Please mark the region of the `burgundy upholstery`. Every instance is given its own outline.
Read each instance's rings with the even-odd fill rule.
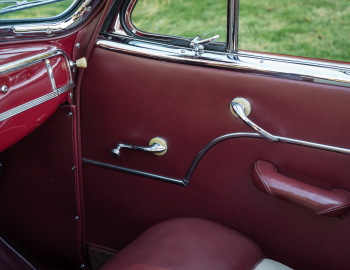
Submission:
[[[234,270],[245,270],[252,269],[263,259],[263,255],[260,249],[255,243],[239,233],[228,228],[213,222],[196,218],[182,218],[180,219],[173,219],[154,226],[146,231],[133,242],[108,262],[101,270],[159,270],[163,269],[172,270],[185,270],[183,269],[200,270],[212,269],[221,270],[227,269]]]
[[[318,214],[332,217],[335,216],[342,216],[346,214],[350,208],[350,192],[343,189],[334,189],[331,191],[319,188],[302,182],[283,175],[277,172],[277,168],[272,164],[268,162],[259,160],[255,163],[255,167],[253,171],[253,179],[256,186],[262,191],[274,197],[277,197],[285,200],[290,201],[313,210]]]

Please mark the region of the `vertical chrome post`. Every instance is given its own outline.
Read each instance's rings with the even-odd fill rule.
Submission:
[[[238,34],[239,26],[238,28],[239,22],[239,0],[228,0],[228,4],[227,29],[227,48],[226,48],[229,53],[237,52],[238,50]]]

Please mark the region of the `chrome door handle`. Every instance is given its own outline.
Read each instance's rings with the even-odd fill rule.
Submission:
[[[235,101],[237,99],[234,99],[231,103],[232,110],[233,110],[240,119],[244,121],[244,123],[251,127],[252,128],[263,137],[269,140],[277,142],[278,141],[280,141],[280,138],[271,134],[257,125],[248,118],[245,113],[245,105],[242,104],[242,103]],[[249,105],[249,103],[247,100],[246,103],[247,101]]]
[[[121,149],[124,148],[136,150],[140,151],[154,153],[152,154],[159,155],[163,155],[166,153],[167,149],[167,145],[164,139],[157,137],[152,139],[151,139],[149,143],[149,146],[144,146],[146,147],[131,145],[122,143],[118,143],[116,147],[111,150],[111,152],[112,156],[116,158],[120,157],[121,153]]]

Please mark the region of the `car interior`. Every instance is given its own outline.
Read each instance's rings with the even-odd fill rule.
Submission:
[[[166,36],[159,38],[133,28],[129,16],[137,1],[133,0],[80,0],[61,18],[45,22],[11,23],[11,27],[0,25],[0,233],[0,270],[56,270],[63,269],[114,270],[179,270],[183,269],[248,270],[343,270],[350,269],[350,217],[350,124],[350,65],[344,62],[312,59],[236,50],[235,41],[220,44],[213,39],[174,40]],[[228,0],[229,22],[227,28],[234,35],[238,1]]]

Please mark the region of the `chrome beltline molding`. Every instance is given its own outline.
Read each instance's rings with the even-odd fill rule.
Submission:
[[[189,167],[185,175],[184,179],[177,179],[168,177],[146,172],[136,170],[102,162],[96,161],[91,159],[85,158],[81,159],[83,163],[104,168],[109,169],[115,170],[131,174],[162,181],[178,185],[184,186],[184,187],[188,185],[197,166],[201,160],[209,150],[219,143],[231,139],[243,138],[260,139],[264,139],[262,136],[256,133],[251,133],[241,132],[239,133],[233,133],[224,135],[217,138],[208,143],[195,157]],[[350,149],[332,146],[300,140],[277,136],[279,139],[279,141],[270,143],[285,143],[297,145],[307,147],[350,155]]]
[[[9,110],[2,113],[0,113],[0,122],[12,117],[16,115],[32,108],[48,101],[52,99],[56,98],[61,94],[68,91],[69,90],[74,87],[74,83],[73,82],[69,82],[69,83],[62,87],[54,91],[42,96]]]
[[[108,36],[112,39],[118,39],[118,41],[104,40],[98,40],[96,44],[99,47],[115,51],[153,58],[167,60],[184,63],[230,69],[252,74],[263,75],[281,78],[312,82],[340,86],[350,87],[350,64],[340,64],[323,61],[313,60],[306,60],[292,57],[274,56],[265,54],[242,52],[231,54],[223,52],[207,51],[198,56],[189,48],[171,46],[167,45],[141,41],[137,39],[123,36]]]

